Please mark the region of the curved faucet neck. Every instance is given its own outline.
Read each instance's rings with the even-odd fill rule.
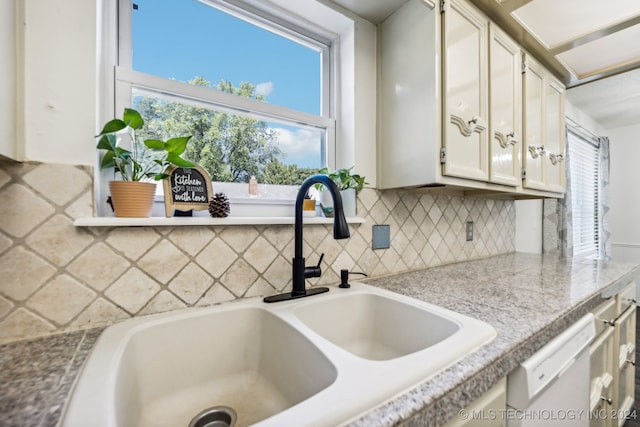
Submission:
[[[334,211],[334,225],[333,229],[334,235],[334,239],[342,239],[350,237],[349,229],[344,214],[341,195],[336,185],[327,175],[313,175],[305,180],[301,185],[298,192],[295,205],[295,258],[302,258],[302,251],[303,241],[302,237],[303,217],[303,201],[307,192],[311,186],[317,183],[321,184],[327,188],[333,199]]]

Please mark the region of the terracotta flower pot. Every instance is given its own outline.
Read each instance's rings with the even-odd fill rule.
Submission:
[[[156,188],[156,184],[147,182],[123,181],[110,181],[109,186],[113,205],[116,217],[143,218],[151,216]]]

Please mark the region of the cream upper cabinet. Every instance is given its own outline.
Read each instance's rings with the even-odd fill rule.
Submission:
[[[565,145],[565,139],[564,88],[561,84],[553,79],[549,78],[545,87],[546,93],[546,104],[545,119],[546,124],[545,169],[545,175],[547,183],[547,190],[557,192],[565,192],[565,171],[564,167]]]
[[[490,154],[490,182],[512,186],[520,185],[521,175],[521,155],[522,149],[521,112],[522,97],[521,52],[519,46],[514,42],[502,31],[493,22],[490,26],[489,38],[490,114],[489,134],[490,140],[489,150]]]
[[[450,1],[443,15],[443,44],[444,48],[443,63],[444,110],[443,137],[443,175],[485,181],[489,179],[488,116],[488,76],[487,69],[488,47],[487,39],[489,20],[464,2]]]
[[[526,67],[526,71],[523,78],[524,117],[523,160],[523,168],[525,172],[523,176],[523,185],[527,188],[539,189],[544,190],[546,187],[544,177],[543,165],[544,145],[544,125],[543,121],[544,109],[543,98],[545,81],[544,74],[544,70],[535,62],[529,62]]]
[[[562,115],[562,104],[551,107],[547,103],[564,102],[564,92],[548,93],[547,86],[551,81],[542,69],[536,96],[532,89],[523,90],[521,49],[483,14],[466,0],[443,0],[434,7],[434,3],[421,0],[409,0],[379,25],[379,82],[378,187],[382,189],[403,187],[446,186],[472,194],[507,193],[527,196],[560,197],[562,192],[560,175],[545,177],[541,158],[538,166],[540,184],[534,183],[535,169],[527,187],[523,187],[522,166],[526,133],[523,128],[523,92],[532,97],[530,103],[538,106],[534,121],[533,107],[525,109],[532,117],[527,120],[529,137],[544,145],[550,133],[564,132],[563,121],[558,121],[552,126],[547,114]],[[563,138],[557,141],[563,147]]]
[[[523,186],[526,188],[563,193],[565,184],[564,174],[565,142],[564,101],[564,87],[533,59],[528,56],[524,62],[523,85],[524,130],[523,149]]]

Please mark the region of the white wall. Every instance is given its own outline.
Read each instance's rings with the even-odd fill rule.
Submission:
[[[612,129],[607,130],[610,141],[610,157],[611,161],[610,174],[610,192],[612,241],[612,253],[614,260],[640,262],[640,128],[640,124],[631,126]]]
[[[531,253],[542,254],[542,223],[543,216],[542,212],[543,206],[542,200],[519,200],[515,202],[516,214],[516,226],[515,247],[517,252]]]

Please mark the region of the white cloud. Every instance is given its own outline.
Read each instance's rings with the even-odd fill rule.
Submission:
[[[315,131],[308,129],[297,129],[293,131],[289,129],[281,128],[274,128],[278,135],[277,139],[279,148],[286,154],[285,163],[305,163],[312,159],[316,159],[313,163],[317,164],[320,156],[321,135],[319,131]]]
[[[267,96],[271,94],[273,92],[274,88],[273,82],[264,82],[262,83],[258,83],[256,86],[255,90],[257,95],[262,95]]]

